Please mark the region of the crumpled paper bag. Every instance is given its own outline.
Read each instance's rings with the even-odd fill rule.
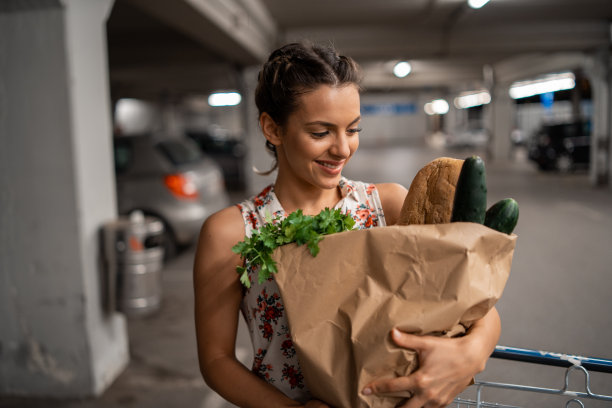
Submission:
[[[410,393],[402,393],[384,397],[360,395],[360,390],[375,378],[405,376],[417,368],[415,352],[397,347],[389,336],[393,326],[414,334],[454,335],[461,333],[472,323],[486,314],[500,298],[509,275],[517,235],[507,235],[476,223],[450,223],[429,225],[392,226],[344,232],[327,236],[319,243],[320,253],[313,258],[305,246],[286,245],[277,249],[273,255],[278,264],[278,272],[275,277],[283,299],[293,340],[306,383],[313,396],[335,407],[393,407]]]

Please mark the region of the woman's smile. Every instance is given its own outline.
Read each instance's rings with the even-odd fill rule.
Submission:
[[[333,161],[315,160],[315,164],[316,163],[326,172],[334,176],[340,174],[343,168],[344,162],[345,161]]]

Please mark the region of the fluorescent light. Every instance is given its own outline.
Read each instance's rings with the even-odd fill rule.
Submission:
[[[471,8],[476,9],[478,9],[482,7],[490,1],[488,0],[468,0],[468,4]]]
[[[443,99],[438,99],[428,103],[424,105],[424,109],[427,115],[432,115],[436,114],[443,115],[449,112],[449,105],[447,101]]]
[[[219,93],[215,93],[211,94],[208,98],[208,102],[210,106],[233,106],[238,105],[241,101],[241,95],[236,92],[221,92]]]
[[[394,66],[393,71],[394,75],[399,78],[402,78],[406,76],[410,73],[412,69],[411,64],[405,61],[400,61],[402,62],[399,62]]]
[[[474,92],[464,93],[460,95],[454,99],[454,105],[459,109],[464,109],[483,105],[487,104],[491,102],[491,97],[488,91],[480,91],[478,92]]]
[[[575,86],[575,78],[574,74],[570,72],[551,75],[536,80],[515,82],[510,88],[509,93],[513,99],[517,99],[529,97],[536,95],[564,90],[573,89]]]

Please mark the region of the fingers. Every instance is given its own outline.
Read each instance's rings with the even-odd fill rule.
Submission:
[[[427,347],[427,338],[423,336],[419,336],[410,334],[403,332],[396,328],[394,328],[391,333],[392,338],[397,345],[401,347],[412,349],[418,351],[422,350]]]
[[[430,379],[417,373],[407,376],[375,381],[368,385],[362,392],[365,396],[375,394],[381,396],[389,396],[395,394],[409,392],[414,395],[401,403],[400,408],[419,408],[423,407],[430,408],[436,408],[443,407],[450,403],[439,389],[433,387]],[[398,394],[402,396],[407,394]]]
[[[417,386],[412,376],[403,376],[398,378],[378,380],[371,383],[363,389],[362,393],[365,395],[378,394],[376,395],[404,392],[409,392],[413,393]]]

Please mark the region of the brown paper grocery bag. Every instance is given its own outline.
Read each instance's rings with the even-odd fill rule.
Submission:
[[[503,234],[476,223],[452,223],[448,224],[393,226],[346,232],[326,236],[320,243],[320,253],[313,258],[305,246],[287,245],[277,249],[274,256],[278,263],[277,281],[286,310],[293,339],[307,385],[314,397],[336,407],[393,407],[409,393],[384,397],[360,395],[360,390],[375,378],[404,376],[415,370],[417,365],[414,352],[394,346],[389,334],[393,326],[410,333],[448,335],[458,332],[486,314],[500,297],[509,275],[516,236]]]

